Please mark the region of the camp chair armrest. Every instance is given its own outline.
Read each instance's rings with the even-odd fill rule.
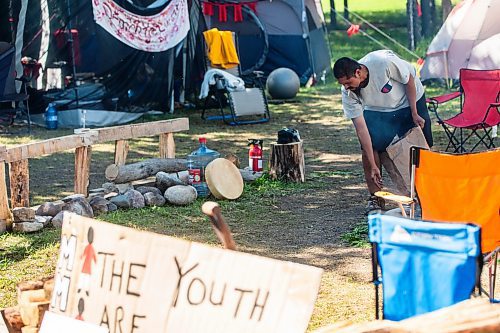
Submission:
[[[450,101],[455,99],[459,97],[463,94],[459,91],[455,92],[454,92],[442,95],[432,97],[425,99],[428,104],[428,110],[437,114],[437,110],[439,105]]]
[[[500,108],[500,103],[496,102],[497,103],[490,103],[490,106],[488,108],[487,112],[486,112],[484,117],[483,119],[483,123],[485,122],[488,116],[490,111],[492,108],[498,110],[496,111],[500,113],[499,106]]]
[[[395,203],[399,203],[407,205],[414,203],[414,200],[410,197],[401,195],[397,195],[390,192],[382,191],[378,191],[374,193],[374,195],[385,200],[387,200]]]

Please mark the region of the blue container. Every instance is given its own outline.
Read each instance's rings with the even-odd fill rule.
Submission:
[[[213,160],[220,157],[220,153],[219,153],[206,147],[206,138],[199,138],[200,145],[198,149],[189,154],[187,159],[189,175],[189,184],[193,186],[197,191],[198,197],[207,197],[210,193],[205,177],[205,169],[208,164]]]
[[[58,128],[58,118],[57,109],[56,109],[54,104],[50,102],[45,112],[45,116],[46,128],[52,130],[54,130]]]

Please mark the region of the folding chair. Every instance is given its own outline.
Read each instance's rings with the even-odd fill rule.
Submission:
[[[251,74],[242,77],[241,68],[239,64],[233,66],[229,68],[214,67],[207,55],[206,60],[207,69],[202,87],[202,93],[200,97],[205,98],[202,113],[202,119],[207,120],[222,120],[229,125],[237,125],[263,123],[270,121],[270,115],[267,98],[265,94],[262,82],[263,72],[255,71]],[[220,115],[207,115],[206,112],[211,101],[215,100],[219,109]],[[238,49],[237,36],[232,32],[232,39],[237,57]],[[203,85],[209,85],[208,94],[203,94]],[[229,108],[229,114],[224,111],[226,104]],[[206,49],[208,54],[208,44]]]
[[[406,198],[406,202],[386,195],[382,196],[387,200],[403,204],[411,203],[410,217],[415,218],[415,205],[418,199],[421,209],[422,219],[430,221],[463,222],[471,222],[481,227],[482,231],[482,252],[485,256],[483,261],[488,264],[489,276],[489,292],[485,292],[493,301],[495,294],[495,284],[498,254],[500,250],[500,182],[500,149],[464,154],[452,154],[435,152],[419,148],[412,147],[410,152],[411,156],[411,198]]]
[[[449,140],[446,150],[447,152],[451,147],[455,153],[460,152],[467,152],[466,145],[472,138],[476,138],[477,142],[473,145],[470,151],[474,151],[480,144],[484,145],[487,149],[495,147],[491,133],[492,127],[500,124],[500,113],[499,109],[500,105],[500,70],[482,70],[460,69],[460,87],[461,91],[432,98],[427,99],[429,104],[428,109],[436,115],[438,122],[443,128]],[[439,105],[454,99],[458,97],[461,97],[461,112],[453,117],[446,119],[442,119],[437,112]]]
[[[441,223],[422,221],[418,221],[387,215],[373,214],[368,216],[369,232],[369,238],[372,245],[372,258],[373,280],[375,287],[375,316],[379,320],[379,285],[382,284],[383,298],[383,318],[397,321],[452,305],[469,298],[475,287],[479,285],[479,278],[482,265],[480,253],[480,227],[471,224]],[[379,277],[379,268],[381,273]]]
[[[10,106],[9,108],[0,107],[0,121],[8,126],[12,125],[16,116],[26,116],[28,124],[28,130],[31,135],[31,121],[28,101],[29,97],[27,93],[26,82],[23,78],[15,78],[15,70],[14,61],[15,47],[5,42],[0,42],[0,104],[6,104]],[[15,80],[22,81],[23,85],[24,93],[16,93]]]

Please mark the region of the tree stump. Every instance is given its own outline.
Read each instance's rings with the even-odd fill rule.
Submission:
[[[271,144],[270,170],[269,172],[271,179],[275,179],[296,182],[305,182],[305,164],[303,146],[302,140],[301,142],[297,142],[286,144]]]

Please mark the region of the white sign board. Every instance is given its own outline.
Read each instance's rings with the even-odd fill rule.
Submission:
[[[132,229],[66,213],[62,231],[60,257],[57,265],[55,286],[51,302],[50,311],[76,318],[105,327],[111,332],[303,332],[307,328],[319,287],[322,270],[314,267],[271,259],[234,251],[225,250],[157,234]]]

